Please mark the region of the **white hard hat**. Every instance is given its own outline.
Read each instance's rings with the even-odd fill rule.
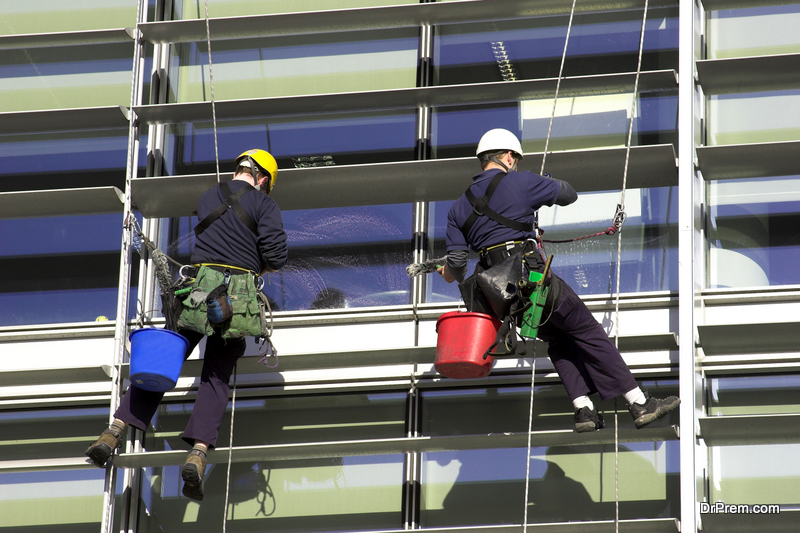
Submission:
[[[486,152],[507,151],[515,152],[521,159],[523,155],[520,141],[513,133],[505,129],[498,128],[490,130],[483,135],[478,144],[476,152],[477,157]]]

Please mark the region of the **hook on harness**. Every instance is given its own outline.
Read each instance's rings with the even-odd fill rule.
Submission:
[[[626,219],[627,215],[622,204],[617,204],[616,211],[614,216],[612,220],[612,225],[607,229],[605,233],[609,235],[613,235],[619,231],[622,227]]]

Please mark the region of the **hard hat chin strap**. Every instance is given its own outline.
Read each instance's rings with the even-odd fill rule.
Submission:
[[[514,162],[510,168],[505,164],[496,156],[492,156],[489,160],[494,163],[500,166],[507,173],[510,171],[517,171],[519,160],[518,158],[513,156]]]

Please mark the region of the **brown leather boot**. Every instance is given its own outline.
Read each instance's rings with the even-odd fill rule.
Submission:
[[[189,454],[181,470],[181,473],[184,484],[182,491],[184,496],[197,501],[202,501],[204,496],[203,487],[204,476],[207,463],[206,453],[198,448],[194,448]]]
[[[85,454],[92,462],[96,467],[105,468],[108,460],[112,453],[119,447],[121,439],[121,432],[114,427],[110,427],[101,433],[98,439],[86,450]]]

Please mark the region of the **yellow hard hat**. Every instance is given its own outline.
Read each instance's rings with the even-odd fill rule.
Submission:
[[[269,152],[259,149],[252,149],[244,152],[235,159],[236,168],[240,165],[249,167],[252,160],[262,171],[269,174],[270,178],[270,183],[269,190],[271,191],[274,186],[277,177],[278,167],[276,160]]]

